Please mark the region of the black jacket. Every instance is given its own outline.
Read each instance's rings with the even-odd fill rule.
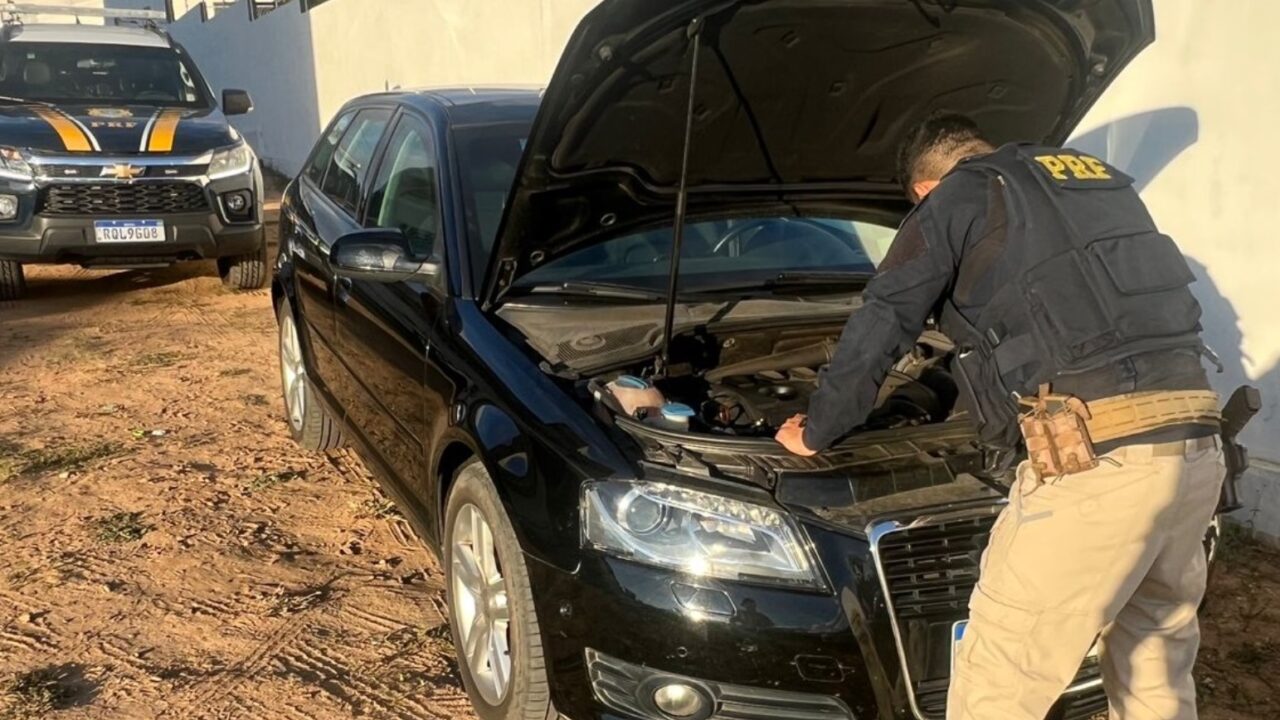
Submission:
[[[1050,152],[1072,160],[1074,151],[1013,145],[958,165],[904,221],[877,275],[863,294],[864,305],[849,318],[833,358],[811,400],[804,440],[809,448],[822,450],[866,420],[890,367],[913,346],[929,316],[939,317],[940,329],[960,345],[960,355],[978,357],[983,371],[970,373],[976,386],[960,400],[979,426],[983,439],[1000,446],[1016,442],[1016,394],[1033,394],[1037,383],[1053,381],[1054,389],[1089,400],[1142,390],[1208,388],[1200,357],[1198,307],[1186,287],[1192,276],[1170,240],[1159,234],[1123,173],[1081,154],[1090,166],[1072,165],[1081,175],[1051,164],[1032,162]],[[1046,288],[1062,297],[1057,308],[1083,327],[1069,328],[1085,342],[1043,340],[1054,335],[1053,311],[1034,307]],[[1054,272],[1045,281],[1039,268],[1068,263],[1082,274]],[[1054,216],[1052,208],[1096,216],[1078,222]],[[1098,248],[1122,247],[1135,258],[1099,256]],[[1091,318],[1078,309],[1091,301],[1110,310]],[[1173,432],[1172,437],[1190,437],[1205,431],[1191,427]],[[1124,329],[1130,326],[1158,329],[1152,338]],[[1113,287],[1107,278],[1118,274],[1136,279]],[[1006,361],[1020,347],[1017,367]],[[1078,177],[1106,179],[1092,186]],[[1023,212],[1009,212],[1012,203]],[[1003,370],[997,359],[1006,356]]]

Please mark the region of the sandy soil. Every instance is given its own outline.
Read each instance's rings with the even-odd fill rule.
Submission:
[[[225,293],[207,262],[159,271],[93,272],[41,267],[29,273],[31,298],[0,306],[0,697],[0,718],[251,718],[258,720],[361,717],[420,718],[469,716],[442,621],[441,573],[351,455],[307,455],[290,444],[283,421],[276,373],[275,326],[267,293]],[[1233,536],[1213,581],[1215,597],[1206,616],[1201,691],[1209,720],[1280,718],[1280,699],[1271,687],[1280,670],[1280,574],[1275,555]]]
[[[158,271],[90,272],[67,268],[29,269],[30,299],[0,306],[0,480],[0,591],[0,718],[46,717],[47,705],[67,706],[56,718],[424,718],[469,716],[442,621],[441,573],[353,456],[307,454],[291,444],[283,421],[269,293],[232,294],[223,290],[209,262]]]

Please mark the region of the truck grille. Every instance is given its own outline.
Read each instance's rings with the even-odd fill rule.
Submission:
[[[148,182],[144,183],[66,183],[47,186],[41,191],[39,215],[158,215],[209,211],[210,207],[203,188],[191,182]]]
[[[949,624],[968,616],[967,603],[978,580],[980,559],[996,517],[987,515],[895,530],[882,535],[877,544],[880,567],[898,628],[905,633],[922,631],[932,626]],[[1070,685],[1075,689],[1063,697],[1048,716],[1049,720],[1091,720],[1108,709],[1104,691],[1099,683],[1100,671],[1096,659],[1088,659]],[[949,678],[935,678],[922,681],[913,678],[912,687],[922,714],[930,718],[944,717]]]

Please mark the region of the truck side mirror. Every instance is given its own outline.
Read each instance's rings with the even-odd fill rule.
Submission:
[[[229,116],[246,114],[252,111],[254,106],[251,97],[247,91],[236,89],[225,89],[222,94],[222,109],[224,114]]]

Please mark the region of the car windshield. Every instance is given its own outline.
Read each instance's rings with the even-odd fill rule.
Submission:
[[[679,289],[693,292],[725,287],[748,287],[784,277],[816,272],[829,279],[843,273],[854,275],[872,274],[895,234],[891,227],[844,219],[787,216],[742,218],[693,222],[686,225],[681,256]],[[660,290],[666,290],[673,233],[670,227],[616,237],[578,250],[550,261],[519,279],[517,286],[586,282]]]
[[[760,283],[791,272],[872,273],[890,245],[896,230],[876,223],[830,218],[788,217],[745,218],[691,222],[686,227],[681,265],[681,289],[688,291],[738,284]],[[529,131],[529,124],[521,122],[455,127],[455,134],[472,262],[473,282],[481,284]],[[518,286],[580,282],[604,283],[665,292],[672,233],[668,227],[614,238],[579,250],[550,262],[522,277]]]
[[[178,52],[170,48],[78,43],[37,43],[13,42],[5,45],[0,60],[0,95],[53,103],[119,103],[199,108],[207,107],[208,103],[195,75]]]

